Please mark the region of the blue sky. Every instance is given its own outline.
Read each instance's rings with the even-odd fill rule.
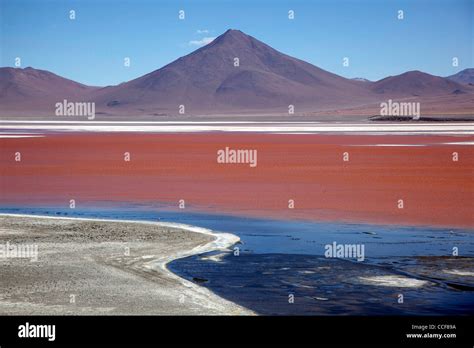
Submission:
[[[51,71],[62,76],[87,84],[103,86],[121,83],[153,71],[198,48],[197,41],[218,36],[229,28],[240,29],[280,51],[309,62],[319,67],[346,77],[363,77],[374,80],[412,70],[421,70],[435,75],[446,76],[468,67],[473,67],[474,0],[326,0],[186,0],[130,0],[126,1],[98,0],[71,1],[67,0],[0,0],[0,66],[14,66],[15,57],[21,57],[21,67],[30,66]],[[178,20],[178,12],[185,9],[186,20]],[[76,20],[69,20],[69,10],[76,10]],[[459,67],[452,67],[452,57],[459,57]],[[287,14],[290,9],[295,11],[295,20],[289,20]],[[404,10],[404,20],[397,19],[397,10]],[[131,67],[124,67],[124,57],[130,57]],[[343,67],[343,57],[349,57],[349,67]]]

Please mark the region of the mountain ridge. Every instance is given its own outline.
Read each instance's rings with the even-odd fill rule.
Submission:
[[[295,110],[306,112],[353,108],[376,103],[391,98],[432,97],[474,92],[472,86],[460,84],[449,79],[432,75],[419,71],[410,71],[373,82],[350,79],[331,73],[311,64],[280,52],[253,37],[235,29],[229,29],[210,43],[149,73],[118,85],[99,88],[84,85],[38,69],[43,78],[39,79],[29,69],[30,81],[18,83],[14,78],[0,79],[0,100],[4,108],[22,109],[18,103],[32,108],[36,102],[39,109],[44,108],[46,104],[68,98],[81,99],[95,102],[99,111],[105,114],[151,114],[176,115],[182,105],[187,114],[268,113],[286,113],[290,104],[295,106]],[[0,77],[8,74],[1,69],[16,69],[12,68],[0,68]],[[31,67],[13,71],[19,75]],[[53,85],[47,87],[47,80]]]

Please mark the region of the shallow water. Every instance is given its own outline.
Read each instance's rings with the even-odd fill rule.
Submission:
[[[460,291],[449,287],[442,282],[434,282],[410,277],[396,269],[307,255],[261,254],[250,254],[237,257],[229,254],[217,262],[197,256],[175,261],[170,264],[170,269],[191,280],[198,278],[203,285],[211,289],[218,295],[265,315],[434,315],[449,314],[453,315],[472,314],[474,303],[474,295],[472,291]],[[403,295],[403,303],[398,303],[400,295]]]
[[[0,207],[0,212],[61,216],[178,222],[236,234],[243,240],[232,252],[194,256],[172,262],[169,266],[171,270],[190,280],[207,287],[219,295],[262,314],[295,315],[384,315],[401,314],[418,315],[441,314],[472,314],[474,310],[474,235],[472,230],[425,227],[413,227],[336,223],[322,223],[260,219],[177,211],[163,211],[158,207],[117,205],[113,208],[65,209],[37,207]],[[353,258],[324,258],[325,246],[334,242],[341,244],[356,244],[364,246],[364,260],[360,262]],[[453,248],[458,248],[458,256],[452,256]]]

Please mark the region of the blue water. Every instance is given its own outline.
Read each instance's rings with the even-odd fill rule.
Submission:
[[[118,205],[112,209],[99,207],[74,209],[55,207],[10,207],[0,206],[0,213],[34,214],[42,215],[149,221],[162,221],[182,223],[211,229],[216,231],[233,233],[241,238],[243,244],[241,248],[247,252],[259,254],[267,253],[324,255],[324,246],[333,242],[351,244],[357,243],[365,245],[365,254],[367,259],[397,256],[447,256],[451,255],[453,247],[458,247],[460,256],[474,256],[474,230],[427,227],[411,227],[399,226],[339,223],[294,221],[289,221],[269,219],[260,219],[225,215],[209,214],[186,211],[160,211],[138,206],[134,207]]]
[[[220,262],[212,261],[204,255],[194,256],[172,262],[169,266],[171,270],[192,281],[198,279],[200,284],[209,288],[220,296],[249,308],[261,314],[280,315],[333,315],[337,314],[378,315],[394,314],[407,315],[451,314],[456,315],[472,314],[474,310],[474,291],[473,277],[448,274],[445,270],[455,270],[474,273],[474,230],[427,227],[414,227],[320,222],[290,221],[251,218],[183,211],[165,211],[159,207],[103,204],[104,206],[75,209],[52,207],[0,207],[0,213],[10,213],[93,218],[177,222],[235,234],[241,238],[238,256],[232,252],[225,253]],[[362,263],[352,259],[324,258],[325,246],[334,242],[341,244],[364,244],[365,259]],[[429,285],[418,288],[407,288],[363,283],[361,279],[375,276],[400,276],[427,281]],[[404,304],[397,303],[397,297],[401,292],[406,298]],[[295,296],[295,301],[289,304],[288,295]],[[457,248],[459,255],[452,257],[453,248]]]

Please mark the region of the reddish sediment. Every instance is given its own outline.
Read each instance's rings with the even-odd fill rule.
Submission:
[[[474,227],[474,221],[474,150],[472,146],[454,145],[441,145],[450,142],[473,141],[473,136],[311,135],[227,133],[179,134],[89,133],[85,134],[49,134],[43,138],[0,139],[1,187],[0,204],[5,205],[45,205],[56,204],[69,206],[69,199],[75,199],[77,207],[103,202],[127,202],[145,204],[161,203],[163,207],[177,208],[179,199],[184,199],[187,209],[246,216],[321,221],[338,221],[457,227]],[[258,163],[254,169],[247,164],[217,164],[217,151],[226,147],[237,149],[257,149]],[[422,144],[427,146],[417,147],[392,147],[358,146],[372,144]],[[15,152],[21,152],[21,162],[15,162]],[[124,152],[130,152],[131,161],[124,161]],[[294,200],[294,209],[287,208],[289,199]],[[459,161],[453,161],[453,152],[458,152]],[[344,152],[349,153],[349,161],[343,161]],[[399,208],[399,199],[403,199],[403,209]]]

